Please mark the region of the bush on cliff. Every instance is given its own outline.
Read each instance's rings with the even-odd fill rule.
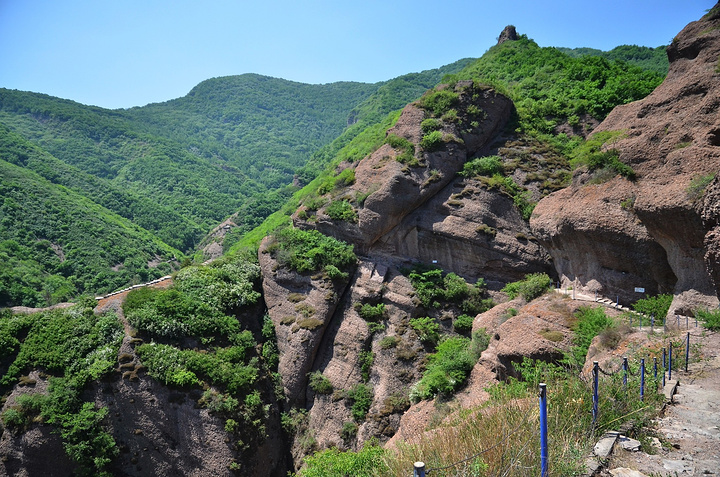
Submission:
[[[543,273],[535,273],[533,274],[526,275],[525,279],[515,282],[509,283],[501,290],[505,292],[511,300],[521,295],[526,301],[530,301],[540,296],[548,290],[552,285],[552,281],[548,275]]]
[[[323,234],[315,230],[303,230],[290,227],[279,230],[275,235],[275,242],[267,249],[273,254],[280,264],[301,273],[319,271],[330,265],[342,270],[347,269],[355,265],[357,258],[353,250],[353,246]]]

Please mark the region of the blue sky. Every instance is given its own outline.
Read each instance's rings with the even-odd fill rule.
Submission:
[[[492,45],[505,25],[512,24],[542,46],[591,47],[606,50],[623,43],[656,47],[667,44],[688,23],[698,19],[716,3],[712,0],[532,1],[494,0],[367,0],[351,2],[343,0],[214,0],[196,1],[174,0],[0,0],[0,87],[38,92],[109,108],[132,107],[184,96],[195,84],[212,77],[249,73],[256,73],[307,83],[328,83],[338,81],[380,82],[407,73],[438,67],[466,57],[479,57]]]

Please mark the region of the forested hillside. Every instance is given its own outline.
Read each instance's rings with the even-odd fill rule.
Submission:
[[[622,45],[607,51],[590,48],[568,48],[558,47],[557,49],[572,57],[593,56],[599,56],[609,60],[621,60],[635,65],[647,70],[666,75],[668,71],[669,63],[666,52],[666,46],[659,46],[654,48],[634,45]]]
[[[206,80],[181,99],[128,110],[107,110],[41,94],[0,89],[0,160],[34,173],[24,178],[23,185],[42,179],[49,193],[60,190],[73,193],[73,200],[83,198],[114,221],[127,218],[127,240],[114,236],[103,227],[101,232],[83,229],[85,220],[76,224],[84,240],[69,239],[59,220],[41,220],[36,216],[43,211],[32,201],[13,204],[13,213],[2,209],[3,240],[25,239],[23,247],[34,241],[52,240],[57,248],[72,248],[77,254],[61,268],[48,260],[6,269],[14,291],[2,294],[0,306],[52,304],[85,293],[100,293],[162,273],[137,266],[123,266],[127,250],[159,243],[172,255],[193,254],[207,232],[235,212],[239,234],[253,228],[285,202],[294,189],[291,184],[297,169],[306,164],[314,152],[337,137],[351,122],[355,131],[379,116],[417,97],[446,74],[460,70],[468,61],[460,61],[442,68],[411,74],[377,84],[345,83],[309,85],[251,74]],[[9,245],[5,249],[9,264],[24,260],[29,254]],[[108,260],[96,258],[98,247],[124,250]],[[71,281],[62,286],[46,285],[46,281],[60,278]],[[27,225],[33,221],[43,222],[43,233]],[[144,262],[156,263],[141,252]],[[43,292],[49,287],[63,292]]]

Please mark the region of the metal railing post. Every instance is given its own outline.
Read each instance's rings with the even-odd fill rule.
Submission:
[[[687,332],[686,339],[686,344],[685,365],[685,370],[686,374],[688,372],[689,356],[690,336],[690,332]]]
[[[641,358],[640,380],[640,400],[643,401],[644,399],[645,377],[645,359]]]
[[[628,364],[628,359],[627,357],[623,357],[623,368],[624,372],[623,379],[623,383],[625,390],[627,390],[628,372],[629,371]]]
[[[597,361],[594,361],[593,368],[593,409],[592,407],[593,425],[596,425],[598,415],[599,399],[598,389],[599,387],[599,365]]]
[[[546,383],[539,383],[540,391],[539,399],[540,411],[540,434],[541,456],[541,477],[547,477],[548,473],[548,452],[547,429],[547,400]]]
[[[426,477],[425,465],[424,462],[415,462],[414,465],[414,470],[413,477]]]

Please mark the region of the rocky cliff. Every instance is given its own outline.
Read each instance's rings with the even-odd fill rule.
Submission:
[[[720,17],[715,10],[698,21],[691,23],[679,33],[668,48],[670,68],[667,78],[652,94],[642,100],[615,108],[594,132],[618,132],[615,141],[605,145],[605,150],[616,149],[620,161],[632,167],[637,177],[633,181],[618,175],[607,178],[608,170],[591,173],[583,169],[576,171],[572,186],[546,197],[537,205],[530,223],[534,234],[553,257],[556,270],[564,284],[629,302],[647,295],[670,292],[675,298],[669,313],[692,313],[692,308],[717,305],[717,196],[707,186],[720,167],[720,125],[717,114],[720,97],[718,58],[720,51]],[[635,292],[635,288],[645,288],[645,295]]]

